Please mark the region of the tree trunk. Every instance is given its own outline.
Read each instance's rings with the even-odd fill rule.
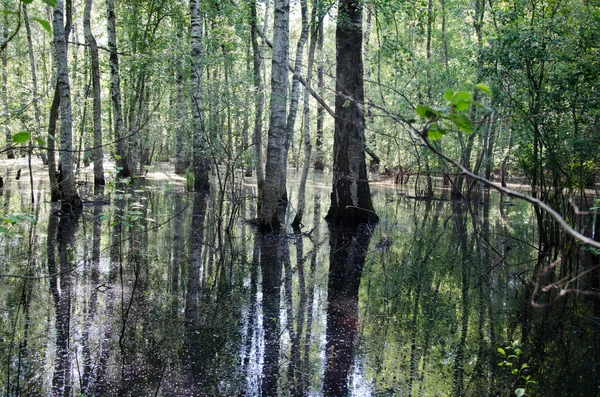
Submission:
[[[264,36],[262,44],[259,48],[257,26],[257,13],[256,0],[252,0],[251,5],[251,36],[253,52],[253,69],[255,96],[255,116],[253,137],[254,157],[254,164],[256,171],[258,190],[260,196],[264,182],[264,171],[262,163],[262,135],[263,121],[262,121],[264,106],[264,89],[261,75],[263,62],[263,52],[265,44]],[[266,27],[267,19],[265,19],[264,33],[266,34]],[[265,10],[268,11],[268,4]]]
[[[86,0],[85,4],[83,24],[84,26],[84,34],[86,43],[89,47],[91,62],[91,71],[93,95],[93,115],[94,133],[93,138],[94,146],[93,153],[94,175],[94,185],[105,185],[103,165],[102,133],[101,110],[101,98],[100,71],[98,49],[96,41],[92,33],[90,19],[93,0]]]
[[[53,19],[55,54],[55,65],[57,72],[57,82],[60,100],[60,115],[61,119],[60,142],[61,153],[60,158],[60,165],[61,169],[59,187],[61,193],[62,207],[70,209],[78,209],[82,207],[81,201],[77,193],[74,178],[72,132],[72,120],[71,97],[68,71],[67,48],[67,43],[63,21],[63,16],[64,0],[58,0],[54,12],[54,21]]]
[[[377,222],[378,218],[373,209],[367,175],[365,156],[364,119],[363,105],[364,101],[362,53],[362,7],[357,0],[340,0],[337,22],[336,39],[336,89],[333,179],[333,190],[331,194],[331,204],[327,216],[327,220],[342,223],[352,223]]]
[[[123,115],[121,99],[121,92],[119,68],[116,35],[116,19],[114,7],[114,0],[106,0],[107,14],[107,42],[109,50],[110,78],[110,92],[113,108],[114,132],[114,137],[116,141],[116,162],[118,169],[118,176],[124,178],[131,176],[131,169],[125,152],[123,130]]]
[[[299,101],[299,96],[300,76],[302,68],[303,49],[308,37],[308,14],[306,1],[301,1],[301,12],[302,24],[301,33],[297,44],[296,53],[290,98],[289,110],[286,127],[286,146],[285,155],[287,161],[287,154],[294,135],[295,124]]]
[[[317,36],[317,20],[316,15],[319,4],[317,1],[313,6],[310,25],[311,27],[311,36],[308,56],[307,69],[306,86],[304,90],[303,105],[303,123],[304,159],[303,167],[299,186],[297,211],[293,223],[294,227],[300,227],[303,216],[305,207],[305,193],[306,185],[311,158],[311,153],[312,149],[310,133],[310,108],[309,104],[311,83],[312,79],[312,72]],[[301,0],[302,10],[306,9],[306,0]],[[308,30],[308,22],[303,17],[303,24],[306,22]],[[322,24],[321,19],[318,24]]]
[[[194,150],[193,156],[194,182],[195,191],[206,191],[210,189],[208,167],[208,163],[206,157],[204,122],[204,116],[202,106],[202,77],[203,59],[204,55],[202,49],[202,23],[200,13],[200,0],[190,0],[190,14],[191,18],[190,23],[191,47],[191,71],[192,97],[191,101],[192,113],[193,146]]]
[[[286,108],[288,84],[289,21],[289,0],[276,0],[275,5],[273,50],[272,63],[270,111],[270,124],[268,133],[267,156],[264,185],[259,197],[259,221],[261,228],[271,230],[279,228],[282,217],[277,213],[279,200],[285,192],[286,172]]]
[[[176,73],[177,85],[176,101],[177,111],[177,115],[179,120],[178,127],[176,131],[176,149],[175,172],[180,175],[184,174],[186,166],[185,161],[185,128],[186,112],[183,89],[183,74],[179,69]]]
[[[316,119],[317,123],[316,128],[316,149],[314,167],[315,170],[324,170],[323,139],[323,128],[324,110],[322,106],[317,107],[317,115]],[[319,59],[317,73],[317,89],[322,99],[324,95],[324,71],[323,50],[324,32],[323,23],[320,23],[318,30],[317,49],[319,53]]]
[[[2,53],[2,100],[5,113],[9,112],[8,102],[7,83],[8,83],[7,76],[7,53],[5,49]],[[7,157],[9,159],[15,159],[14,151],[10,147],[12,144],[12,135],[7,123],[5,122],[4,128],[5,130],[6,144],[8,148],[6,151]],[[0,42],[4,42],[4,30],[6,23],[0,26]],[[6,14],[3,21],[6,22]]]
[[[41,122],[41,114],[39,106],[39,100],[38,87],[36,65],[34,55],[33,43],[32,39],[31,30],[26,4],[23,4],[23,16],[27,34],[28,48],[29,58],[31,67],[32,81],[32,89],[33,99],[34,115],[36,124],[36,128],[35,135],[40,134]]]

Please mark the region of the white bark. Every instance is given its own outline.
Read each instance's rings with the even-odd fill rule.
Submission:
[[[93,117],[94,133],[93,137],[94,145],[93,153],[94,173],[94,183],[97,185],[104,185],[103,165],[102,134],[101,109],[101,99],[100,72],[98,50],[97,44],[91,30],[91,24],[90,19],[93,0],[86,0],[85,3],[83,24],[84,28],[84,34],[86,43],[89,47],[91,62],[91,66],[93,98]]]
[[[60,115],[61,119],[60,140],[61,153],[60,154],[61,176],[60,186],[62,206],[72,207],[77,208],[81,207],[81,202],[77,194],[75,184],[74,178],[72,134],[72,119],[71,96],[68,69],[67,44],[64,26],[64,18],[63,14],[64,4],[64,0],[57,0],[53,20],[55,55],[55,66],[57,73],[57,81],[60,99]]]
[[[307,178],[310,165],[312,148],[310,132],[310,103],[309,105],[312,77],[312,73],[317,36],[317,27],[314,25],[317,23],[316,14],[318,3],[313,5],[311,20],[311,38],[308,55],[306,85],[304,90],[303,105],[303,122],[304,162],[299,186],[297,210],[296,216],[293,222],[295,226],[300,226],[303,217],[305,206],[305,194]],[[306,9],[306,0],[301,0],[302,7]],[[323,22],[319,19],[319,23]],[[308,30],[308,22],[306,27]]]
[[[282,220],[277,214],[278,202],[285,191],[286,173],[286,166],[285,162],[286,156],[286,110],[288,83],[289,33],[289,0],[275,0],[273,52],[271,75],[270,124],[268,134],[267,154],[264,185],[259,199],[260,201],[259,222],[263,229],[278,229]]]

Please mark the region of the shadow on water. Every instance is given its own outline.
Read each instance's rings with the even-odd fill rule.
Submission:
[[[314,184],[308,192],[303,229],[264,235],[242,220],[255,218],[254,200],[242,200],[256,195],[252,185],[208,196],[188,194],[157,181],[97,193],[79,217],[62,216],[43,204],[36,208],[37,223],[16,223],[8,234],[0,236],[0,311],[0,393],[9,396],[389,396],[507,396],[524,387],[530,396],[597,396],[600,349],[599,299],[571,294],[555,301],[559,292],[535,295],[538,302],[548,307],[532,308],[535,267],[547,266],[549,253],[538,245],[536,214],[528,207],[488,193],[472,202],[409,199],[395,189],[373,188],[373,199],[381,220],[376,228],[343,229],[324,222],[329,189],[325,183]],[[549,284],[577,269],[593,270],[599,258],[589,251],[544,277]],[[5,189],[2,201],[5,212],[20,213],[28,205],[16,189]],[[590,271],[578,281],[581,288],[598,288],[598,273]]]

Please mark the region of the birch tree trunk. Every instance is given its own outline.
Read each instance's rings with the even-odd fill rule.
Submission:
[[[286,175],[286,143],[287,137],[286,108],[288,84],[289,32],[289,0],[275,0],[272,67],[271,78],[270,123],[268,134],[267,154],[264,185],[259,197],[259,225],[264,230],[278,230],[283,217],[278,214],[278,204],[285,191]]]
[[[301,3],[301,14],[302,24],[301,33],[297,44],[296,53],[290,98],[290,102],[286,128],[286,163],[287,161],[287,154],[289,150],[290,144],[293,139],[295,124],[299,101],[299,96],[300,76],[302,68],[303,49],[308,38],[308,13],[306,1],[302,0]]]
[[[262,160],[263,155],[262,150],[262,137],[264,102],[264,88],[261,74],[262,74],[263,57],[262,54],[265,40],[263,37],[263,45],[259,47],[258,36],[258,28],[256,0],[251,0],[251,35],[253,54],[253,71],[255,95],[255,116],[253,136],[254,158],[254,165],[256,168],[256,173],[259,196],[261,194],[265,178]],[[263,32],[266,34],[266,19]]]
[[[190,13],[191,57],[191,89],[192,95],[191,102],[192,112],[193,150],[194,187],[195,191],[206,191],[210,189],[208,163],[206,157],[204,118],[202,106],[203,101],[202,94],[202,77],[203,59],[204,55],[202,49],[202,22],[200,14],[200,0],[190,0]]]
[[[98,49],[96,41],[92,33],[90,19],[93,0],[86,0],[85,2],[83,23],[85,40],[89,50],[91,61],[91,72],[93,96],[93,117],[94,133],[93,138],[94,146],[93,150],[94,180],[95,185],[105,185],[103,165],[102,133],[101,110],[101,98],[100,71]]]
[[[54,9],[53,27],[54,31],[55,61],[55,65],[57,73],[57,82],[60,99],[60,115],[61,119],[60,140],[60,146],[61,150],[60,159],[60,165],[61,169],[59,181],[59,188],[61,195],[62,207],[70,209],[78,209],[82,207],[81,201],[77,193],[74,178],[72,132],[72,120],[71,97],[68,69],[67,50],[67,42],[65,32],[63,12],[64,6],[64,0],[58,0]]]
[[[124,178],[131,176],[131,169],[125,151],[123,131],[123,115],[121,99],[121,92],[119,68],[116,35],[116,17],[114,7],[114,0],[106,0],[107,14],[107,42],[109,50],[110,78],[110,92],[113,108],[114,136],[116,143],[116,162],[119,169],[118,176]]]
[[[333,190],[331,196],[331,204],[326,218],[331,222],[358,224],[379,221],[372,206],[365,159],[363,70],[362,57],[362,6],[358,0],[340,0],[337,20],[336,39],[336,88],[333,178]]]
[[[312,148],[310,132],[310,106],[309,102],[312,78],[312,74],[318,29],[317,24],[317,10],[319,6],[319,2],[314,2],[311,14],[311,34],[308,55],[306,85],[304,90],[303,105],[303,132],[304,154],[304,162],[299,186],[297,210],[293,223],[294,227],[300,227],[303,216],[305,207],[305,194],[307,178],[310,165]],[[307,8],[306,4],[306,0],[301,0],[301,6],[303,10]],[[319,19],[318,25],[322,24],[322,19]],[[306,21],[306,28],[308,31],[308,21]],[[303,17],[303,24],[306,19]]]

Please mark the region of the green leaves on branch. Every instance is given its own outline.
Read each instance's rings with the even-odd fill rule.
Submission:
[[[444,94],[444,98],[447,102],[445,107],[438,108],[425,105],[417,105],[416,110],[417,115],[426,121],[424,132],[425,137],[431,140],[441,139],[449,130],[457,128],[463,132],[468,133],[473,133],[473,121],[466,115],[459,112],[468,111],[473,105],[485,108],[481,103],[473,100],[473,96],[470,92],[464,91],[455,92],[451,90],[447,90]],[[474,87],[490,95],[490,91],[486,84],[476,84]]]

